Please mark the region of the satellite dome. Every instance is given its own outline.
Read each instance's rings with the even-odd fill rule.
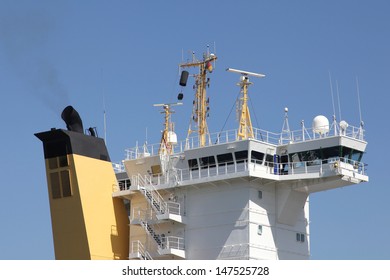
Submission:
[[[317,134],[323,135],[329,132],[329,121],[326,117],[322,115],[317,115],[313,120],[312,126],[314,133],[319,133]]]

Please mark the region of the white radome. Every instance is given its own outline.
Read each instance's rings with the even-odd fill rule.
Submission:
[[[313,120],[312,127],[314,132],[319,134],[322,135],[323,135],[329,132],[329,121],[326,117],[322,115],[317,115]]]

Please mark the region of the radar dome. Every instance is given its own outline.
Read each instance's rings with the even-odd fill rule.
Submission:
[[[169,141],[166,141],[170,144],[174,144],[173,145],[177,144],[177,136],[175,132],[171,131],[169,131],[168,134],[167,140]]]
[[[321,115],[317,116],[313,119],[312,127],[314,132],[319,134],[321,135],[325,134],[329,132],[329,121],[325,116]]]

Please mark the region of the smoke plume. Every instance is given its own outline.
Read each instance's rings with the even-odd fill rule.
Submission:
[[[26,93],[32,95],[42,101],[45,106],[54,111],[56,115],[68,104],[68,94],[66,89],[60,79],[58,70],[52,62],[48,53],[53,33],[55,29],[55,21],[46,14],[36,11],[19,11],[7,12],[3,10],[0,13],[0,51],[3,51],[7,60],[7,68],[15,73],[20,81],[25,87]]]

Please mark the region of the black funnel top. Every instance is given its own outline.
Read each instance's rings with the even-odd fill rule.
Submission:
[[[61,118],[65,121],[67,129],[70,131],[82,133],[84,133],[84,131],[82,121],[77,111],[71,106],[67,106],[63,111],[61,115]]]

